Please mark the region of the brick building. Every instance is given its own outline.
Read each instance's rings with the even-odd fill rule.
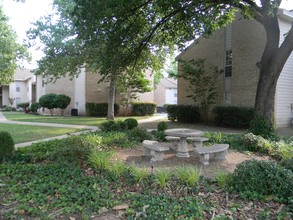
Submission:
[[[205,59],[205,69],[212,65],[224,70],[224,74],[222,74],[217,82],[217,88],[218,96],[216,101],[216,105],[253,106],[254,106],[259,73],[256,63],[260,61],[266,42],[266,35],[263,26],[254,20],[247,20],[237,17],[234,21],[225,28],[216,31],[213,35],[208,38],[199,38],[177,57],[179,63],[178,71],[180,76],[181,69],[180,60]],[[276,127],[285,127],[291,124],[293,116],[293,56],[292,53],[283,69],[278,81],[276,92],[275,115]],[[279,12],[279,20],[281,35],[281,41],[283,41],[285,35],[291,27],[293,19],[293,12],[288,11],[281,9]],[[193,104],[193,100],[185,96],[190,95],[188,83],[181,78],[178,79],[178,104]]]

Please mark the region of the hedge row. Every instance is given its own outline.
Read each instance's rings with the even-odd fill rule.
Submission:
[[[213,113],[215,114],[215,121],[218,126],[230,127],[235,128],[248,128],[250,125],[251,120],[252,122],[254,112],[254,108],[250,107],[246,107],[228,106],[218,106],[213,109]]]
[[[172,121],[173,121],[177,120],[178,122],[189,123],[199,122],[200,120],[200,114],[199,107],[190,105],[166,105],[166,109],[168,114],[168,119]]]
[[[105,117],[107,116],[108,104],[109,103],[86,103],[86,113],[88,116],[97,117]],[[115,103],[114,106],[114,115],[116,116],[119,112],[119,105]]]
[[[157,105],[154,103],[147,103],[137,102],[133,102],[131,103],[132,107],[132,115],[137,116],[153,115],[155,113]]]

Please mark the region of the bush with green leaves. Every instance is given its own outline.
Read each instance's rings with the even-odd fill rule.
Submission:
[[[168,119],[172,121],[175,121],[175,118],[178,122],[187,123],[192,123],[199,122],[200,120],[200,111],[199,107],[191,105],[168,105],[167,107]]]
[[[241,163],[237,165],[236,170],[234,171],[232,184],[235,190],[239,192],[241,195],[250,199],[261,198],[272,195],[277,199],[282,202],[289,203],[293,198],[293,173],[289,170],[284,168],[276,163],[272,161],[250,160]]]
[[[4,131],[0,131],[0,163],[5,157],[9,157],[12,156],[15,150],[14,146],[15,144],[13,139],[10,133]]]
[[[53,109],[57,107],[56,106],[55,99],[57,95],[52,93],[48,94],[46,94],[40,97],[39,99],[39,103],[41,107],[49,109],[49,110],[52,116],[53,114]]]
[[[106,121],[100,124],[99,129],[100,127],[101,131],[108,131],[106,132],[115,131],[125,131],[126,129],[126,125],[123,121],[119,120],[115,121],[111,120],[107,120],[109,121]]]
[[[86,113],[88,116],[95,117],[103,117],[107,116],[108,107],[108,103],[86,103]],[[114,115],[116,116],[119,112],[119,105],[115,103],[114,106]]]
[[[39,103],[37,102],[35,102],[31,104],[30,109],[29,107],[30,112],[35,113],[37,113],[38,109],[42,108],[41,107]]]
[[[138,126],[138,121],[134,118],[128,118],[124,120],[124,124],[126,125],[126,128],[130,130]]]
[[[25,113],[28,113],[28,108],[30,104],[29,102],[25,102],[21,103],[18,103],[17,106],[18,107],[22,108]]]
[[[172,121],[173,122],[177,120],[177,117],[178,113],[177,115],[178,110],[177,105],[166,105],[166,108],[168,120]]]
[[[145,129],[141,128],[137,128],[139,127],[133,129],[128,132],[128,136],[130,140],[142,143],[145,140],[151,140],[152,138],[151,134]]]
[[[168,124],[166,122],[162,121],[158,123],[157,126],[157,130],[160,131],[164,131],[168,129]]]
[[[271,151],[273,147],[271,143],[267,140],[261,136],[258,136],[251,133],[246,133],[241,139],[242,142],[246,147],[248,149],[251,151],[266,153],[270,152]]]
[[[63,94],[60,94],[56,95],[56,96],[54,100],[56,108],[58,108],[61,110],[61,114],[63,117],[65,109],[67,108],[71,101],[71,98],[68,96]]]
[[[258,115],[254,117],[250,124],[249,132],[255,134],[253,135],[258,135],[263,137],[266,138],[275,140],[278,139],[277,135],[276,135],[273,121],[271,122],[269,122],[259,115]]]
[[[152,130],[151,133],[156,140],[159,141],[163,142],[166,141],[166,137],[165,139],[166,136],[164,131]]]
[[[250,107],[232,106],[218,106],[213,109],[213,113],[215,114],[215,123],[219,126],[235,128],[249,128],[251,120],[253,119],[254,112],[254,108]]]
[[[289,159],[287,159],[280,162],[280,165],[287,169],[292,171],[293,173],[293,158]]]
[[[132,109],[132,115],[139,116],[152,115],[154,114],[156,110],[156,106],[158,106],[154,103],[150,103],[138,102],[133,102],[131,103]]]

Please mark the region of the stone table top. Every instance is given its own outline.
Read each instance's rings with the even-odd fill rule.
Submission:
[[[165,130],[165,134],[167,135],[181,137],[191,137],[200,136],[204,133],[202,131],[193,129],[179,128],[177,129],[169,129]]]

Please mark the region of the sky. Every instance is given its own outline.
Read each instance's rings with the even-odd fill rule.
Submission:
[[[17,2],[13,0],[0,0],[1,5],[2,4],[4,12],[9,18],[9,22],[10,24],[16,32],[18,36],[19,42],[22,42],[26,37],[26,31],[31,27],[31,23],[37,21],[38,18],[47,14],[52,11],[52,0],[25,0],[25,3]],[[25,65],[29,68],[35,68],[36,64],[35,60],[39,59],[42,55],[42,51],[38,51],[34,48],[31,48],[30,51],[32,54],[32,58],[33,62]],[[293,10],[293,0],[283,0],[280,8],[284,8],[288,10]]]

